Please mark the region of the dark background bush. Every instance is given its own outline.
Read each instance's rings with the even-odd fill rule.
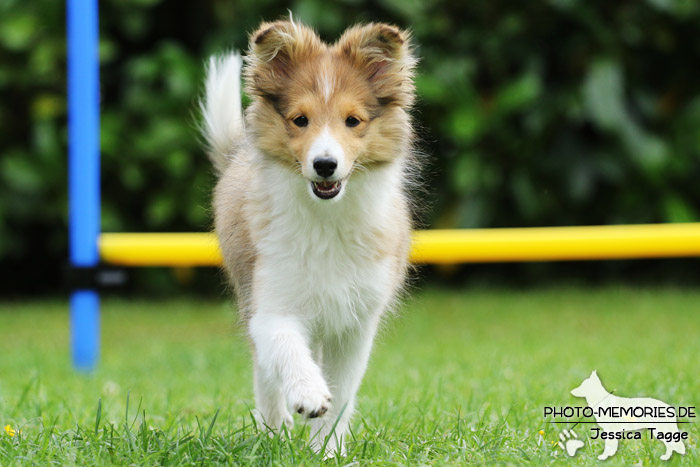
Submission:
[[[292,11],[297,18],[315,27],[325,40],[334,40],[349,25],[358,21],[388,21],[413,30],[421,62],[417,82],[420,100],[415,114],[431,164],[426,176],[432,193],[427,223],[436,227],[501,227],[698,221],[700,210],[700,3],[681,0],[588,1],[554,0],[546,2],[413,0],[277,1],[207,1],[112,0],[100,2],[102,122],[103,231],[206,231],[210,223],[208,204],[214,178],[195,131],[197,97],[201,87],[203,61],[209,54],[231,48],[245,49],[247,35],[263,19],[276,19]],[[0,6],[0,290],[7,293],[35,293],[58,289],[67,252],[65,45],[64,4],[53,0],[5,0]],[[157,273],[140,271],[139,275],[153,287],[167,290],[172,281]],[[669,268],[686,275],[696,268],[697,262],[675,262]],[[548,269],[523,267],[515,269],[521,274]],[[499,271],[511,276],[514,269],[503,267]],[[653,269],[658,263],[636,263]]]

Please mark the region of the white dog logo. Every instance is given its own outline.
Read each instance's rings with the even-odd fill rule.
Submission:
[[[626,398],[613,395],[604,388],[595,370],[590,377],[583,381],[581,385],[571,391],[573,396],[585,398],[588,405],[593,411],[596,423],[601,427],[597,436],[605,440],[604,452],[597,459],[604,460],[613,455],[617,451],[619,439],[627,439],[641,437],[640,433],[627,434],[623,432],[635,432],[645,429],[649,429],[652,438],[662,441],[666,448],[666,452],[661,456],[661,460],[668,460],[674,452],[685,455],[685,446],[681,439],[687,439],[687,434],[678,430],[675,413],[670,405],[653,398]]]

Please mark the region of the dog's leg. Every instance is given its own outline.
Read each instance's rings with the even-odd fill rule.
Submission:
[[[604,460],[616,453],[618,446],[618,440],[614,439],[606,439],[605,442],[604,450],[602,454],[598,456],[598,460]]]
[[[660,457],[660,459],[665,461],[669,459],[675,450],[673,448],[670,442],[663,441],[664,444],[666,449],[665,453]]]
[[[261,389],[261,400],[268,402],[272,399],[265,399],[266,394],[274,395],[274,391],[280,391],[291,409],[308,418],[314,418],[324,415],[330,406],[331,395],[318,365],[313,361],[309,345],[308,334],[300,319],[291,315],[268,311],[263,307],[252,316],[249,323],[249,331],[254,344],[257,363],[256,384],[266,387],[270,385],[274,388],[271,393],[266,393]]]
[[[330,338],[323,343],[323,370],[331,389],[333,397],[333,406],[324,417],[311,422],[311,444],[315,451],[320,452],[326,443],[324,457],[332,457],[338,452],[345,456],[344,440],[355,405],[355,396],[365,372],[377,327],[377,323],[372,323],[366,328],[356,333]]]
[[[256,409],[254,412],[256,419],[261,425],[271,429],[271,435],[279,430],[283,424],[289,429],[294,428],[293,419],[288,409],[283,395],[280,390],[279,384],[271,378],[269,374],[261,369],[256,358],[254,365],[254,389],[256,404]]]
[[[670,448],[671,452],[668,453],[668,458],[670,458],[673,452],[676,452],[681,455],[685,455],[685,451],[686,452],[684,443],[681,441],[671,443],[668,447],[667,445],[667,449]]]
[[[659,458],[662,460],[668,460],[672,456],[673,452],[677,452],[681,455],[685,455],[685,444],[681,441],[670,441],[662,440],[665,446],[666,452]],[[675,433],[680,431],[675,423],[668,425],[668,431]]]

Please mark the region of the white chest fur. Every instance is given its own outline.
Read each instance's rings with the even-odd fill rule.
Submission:
[[[265,302],[273,302],[283,313],[291,313],[305,320],[310,328],[324,334],[329,332],[339,334],[357,328],[384,311],[394,293],[392,289],[393,265],[389,259],[375,255],[380,230],[385,229],[394,196],[400,196],[399,166],[371,172],[354,174],[346,185],[341,199],[327,201],[311,198],[306,180],[284,168],[271,166],[264,169],[262,175],[270,189],[268,194],[269,212],[259,213],[264,219],[254,241],[258,247],[259,261],[256,270],[256,292],[265,294]]]

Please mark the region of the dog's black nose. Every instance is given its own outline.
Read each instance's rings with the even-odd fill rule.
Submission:
[[[331,176],[334,172],[337,167],[337,162],[335,159],[327,158],[316,158],[313,162],[313,167],[317,174],[322,177],[327,178]]]

